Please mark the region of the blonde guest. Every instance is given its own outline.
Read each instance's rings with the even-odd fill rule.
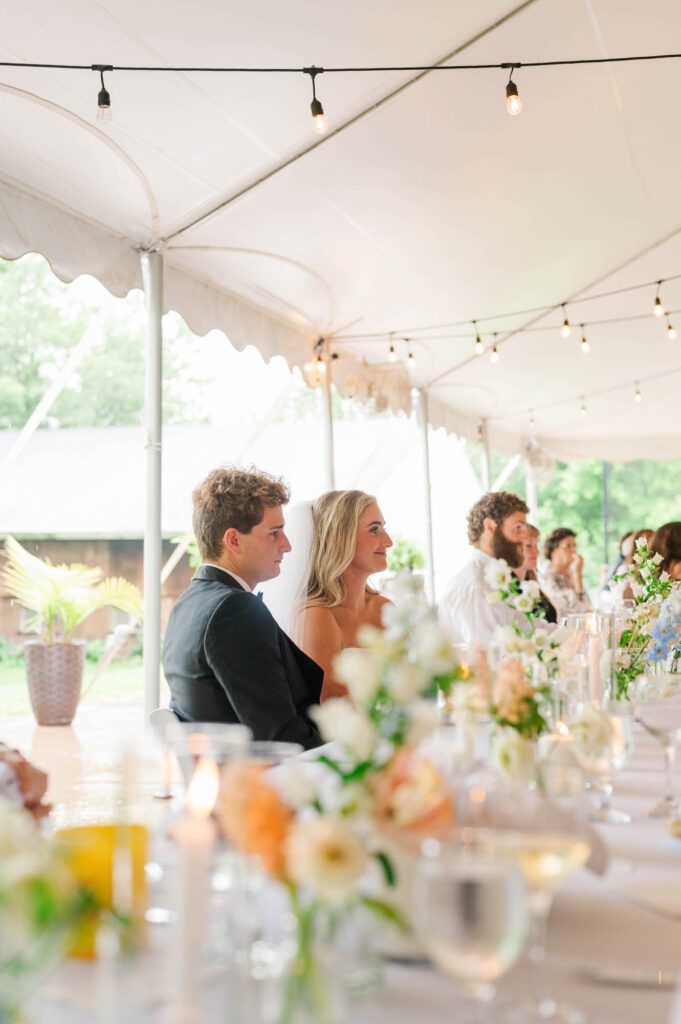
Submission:
[[[393,543],[387,531],[381,511],[374,497],[358,490],[327,492],[319,497],[312,506],[313,534],[311,558],[302,619],[302,649],[324,669],[324,678],[321,700],[346,694],[346,689],[333,675],[333,659],[343,648],[357,646],[357,629],[366,624],[381,628],[381,611],[387,600],[367,583],[372,575],[387,568],[387,552]]]

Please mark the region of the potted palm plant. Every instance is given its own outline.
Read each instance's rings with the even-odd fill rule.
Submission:
[[[85,641],[72,638],[75,630],[92,612],[105,607],[115,607],[130,614],[134,621],[142,617],[142,597],[138,587],[121,578],[102,579],[101,569],[77,564],[55,566],[31,554],[9,535],[5,541],[6,563],[1,576],[9,594],[34,615],[29,624],[40,636],[25,643],[25,654],[27,679],[31,703],[38,725],[67,725],[72,722],[80,698],[85,656]]]

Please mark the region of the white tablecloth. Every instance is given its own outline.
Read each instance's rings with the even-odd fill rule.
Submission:
[[[591,1024],[681,1023],[673,1010],[674,990],[599,984],[582,977],[582,969],[609,966],[648,972],[681,972],[681,840],[670,837],[661,821],[645,817],[643,812],[662,791],[662,754],[659,745],[637,730],[635,754],[630,767],[617,778],[614,803],[634,816],[633,823],[625,826],[598,826],[611,851],[610,868],[602,878],[581,870],[566,881],[557,894],[551,914],[545,978],[554,995],[581,1006]],[[134,984],[139,986],[139,1000],[144,1006],[135,1013],[134,1006],[138,999],[123,978],[113,988],[128,1000],[124,1010],[109,1004],[110,1019],[101,1008],[102,980],[93,964],[69,962],[50,980],[27,1014],[27,1024],[86,1024],[111,1019],[129,1024],[167,1019],[159,1006],[162,994],[150,960],[149,971],[138,972]],[[347,1019],[356,1024],[437,1024],[457,1018],[457,984],[428,967],[387,965],[385,987],[378,997],[353,1004]],[[199,1024],[220,1024],[231,1019],[230,1008],[224,1005],[224,992],[218,978],[208,996]],[[521,962],[499,985],[500,1004],[528,992],[528,967]],[[662,905],[655,911],[634,901],[652,882]],[[627,892],[636,885],[637,893]]]

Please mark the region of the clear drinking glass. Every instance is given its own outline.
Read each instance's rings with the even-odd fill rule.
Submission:
[[[531,994],[503,1017],[513,1024],[539,1024],[547,1021],[553,1024],[576,1024],[584,1019],[581,1010],[571,1005],[557,1000],[545,986],[543,978],[543,967],[546,957],[546,938],[549,915],[556,887],[572,872],[586,863],[590,853],[589,844],[579,833],[559,827],[543,831],[515,831],[500,829],[477,829],[475,841],[481,849],[499,858],[505,856],[518,865],[523,874],[527,888],[530,923],[528,955],[531,967],[530,983]]]
[[[595,797],[595,803],[589,813],[589,820],[609,824],[626,824],[632,822],[629,814],[611,806],[614,776],[628,762],[633,746],[633,718],[627,707],[620,707],[614,702],[604,708],[596,704],[585,704],[578,708],[571,725],[571,732],[575,740],[574,746],[575,754],[585,772],[590,790]]]
[[[485,1006],[495,996],[494,983],[515,963],[522,949],[527,930],[527,911],[523,875],[513,863],[475,852],[442,845],[430,839],[424,845],[424,855],[419,863],[413,889],[413,922],[423,946],[438,968],[458,981],[470,1015],[466,1018],[457,1016],[457,1020],[481,1021],[485,1019]]]
[[[647,813],[653,817],[671,818],[679,814],[679,802],[676,795],[674,779],[677,746],[681,737],[681,675],[677,673],[661,673],[647,675],[641,678],[635,689],[634,695],[635,707],[635,720],[662,745],[664,756],[665,777],[664,792],[661,798]]]

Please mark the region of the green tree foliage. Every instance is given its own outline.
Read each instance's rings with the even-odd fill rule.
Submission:
[[[556,474],[551,481],[539,487],[539,526],[543,537],[555,527],[568,526],[578,534],[579,549],[585,559],[585,581],[591,586],[599,582],[599,568],[605,561],[605,542],[603,522],[603,463],[593,460],[577,463],[559,463]],[[681,520],[681,465],[679,461],[660,463],[640,460],[628,463],[609,464],[609,534],[608,555],[611,562],[616,558],[620,536],[628,531],[646,528],[654,529],[671,520]]]
[[[100,311],[102,303],[96,299],[74,301],[66,287],[54,277],[45,259],[31,254],[15,262],[0,262],[0,429],[21,429],[84,333],[93,314]],[[45,423],[62,427],[135,425],[142,422],[144,398],[144,347],[145,325],[142,295],[131,295],[123,302],[106,302],[102,341],[89,349],[50,410]],[[164,419],[170,423],[202,422],[202,403],[197,400],[202,382],[192,372],[193,358],[201,339],[195,339],[178,316],[170,315],[164,319]]]

